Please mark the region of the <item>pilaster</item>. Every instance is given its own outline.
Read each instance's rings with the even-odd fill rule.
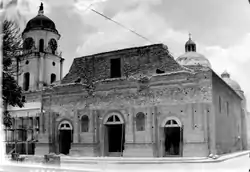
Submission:
[[[75,143],[79,143],[79,129],[78,131],[79,125],[79,121],[80,123],[78,115],[78,110],[74,110],[74,129],[73,138],[74,136],[73,142]]]
[[[208,119],[209,132],[208,130],[209,137],[210,153],[214,155],[217,153],[216,148],[216,126],[215,111],[213,105],[209,106],[212,108],[207,108],[207,117],[209,120]]]
[[[44,77],[44,57],[43,54],[42,56],[40,52],[40,58],[39,65],[40,63],[39,68],[39,89],[42,89],[43,85]]]

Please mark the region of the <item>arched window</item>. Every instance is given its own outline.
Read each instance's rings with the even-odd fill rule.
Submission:
[[[24,73],[24,77],[23,88],[25,91],[28,91],[29,87],[30,77],[30,73],[28,72],[26,73]]]
[[[51,83],[55,82],[56,80],[56,76],[53,72],[51,75]]]
[[[40,39],[39,44],[39,52],[43,52],[44,50],[44,40],[42,39]]]
[[[176,120],[172,119],[171,119],[167,121],[165,127],[181,127]]]
[[[89,120],[88,116],[84,115],[83,117],[82,115],[81,122],[81,132],[88,132],[89,128]]]
[[[144,113],[140,112],[136,115],[136,127],[137,131],[144,131],[145,129],[145,117]]]

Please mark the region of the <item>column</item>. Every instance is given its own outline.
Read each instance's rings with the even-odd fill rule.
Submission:
[[[63,73],[63,64],[64,60],[63,57],[60,61],[60,81],[62,79]]]
[[[40,63],[39,70],[39,87],[41,90],[43,86],[44,76],[44,57],[42,56],[40,56],[40,58],[39,65]]]
[[[134,142],[133,137],[133,112],[131,108],[128,110],[128,114],[126,114],[127,121],[126,125],[125,138],[125,143],[132,143]]]

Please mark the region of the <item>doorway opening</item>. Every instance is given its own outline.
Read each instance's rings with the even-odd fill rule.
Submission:
[[[165,144],[164,142],[165,152],[165,156],[182,156],[182,152],[183,134],[183,130],[180,124],[178,124],[178,122],[172,119],[167,121],[165,126],[164,128]]]
[[[70,123],[66,121],[62,122],[59,126],[59,153],[62,154],[67,155],[70,153],[71,145],[72,141],[73,143],[73,131],[72,127]]]
[[[105,133],[104,138],[105,136],[104,147],[105,151],[104,149],[105,154],[104,156],[118,157],[122,156],[124,150],[125,138],[125,126],[121,119],[117,116],[115,115],[111,115],[113,116],[110,116],[105,124]]]

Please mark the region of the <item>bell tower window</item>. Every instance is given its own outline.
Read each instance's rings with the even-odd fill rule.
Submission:
[[[40,39],[39,44],[39,52],[43,52],[44,50],[44,40],[42,39]]]
[[[28,91],[29,87],[30,82],[29,84],[30,80],[30,73],[28,72],[24,74],[23,90],[24,89],[26,91]]]
[[[51,84],[56,81],[56,76],[53,72],[53,74],[51,74]]]
[[[121,60],[120,58],[116,58],[114,59],[110,59],[110,72],[111,78],[117,78],[121,77]]]

